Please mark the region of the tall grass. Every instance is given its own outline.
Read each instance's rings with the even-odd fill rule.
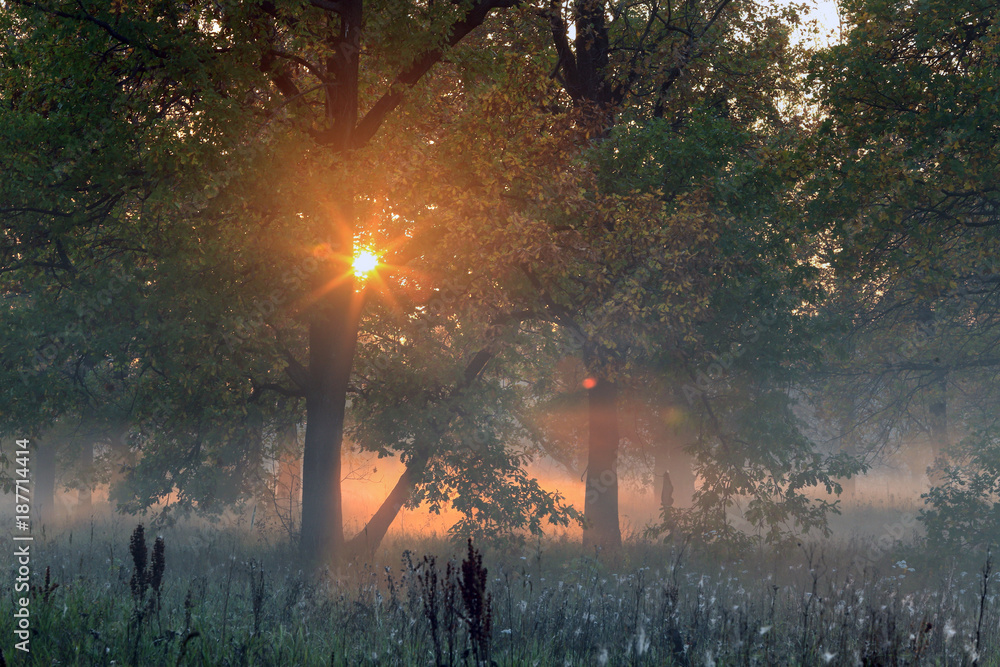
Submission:
[[[495,544],[455,546],[443,541],[425,539],[387,545],[372,563],[350,563],[314,579],[299,569],[289,545],[232,530],[173,528],[163,532],[162,578],[136,574],[135,526],[119,522],[79,528],[36,542],[32,559],[35,582],[30,605],[33,634],[30,657],[13,652],[14,564],[10,547],[0,557],[6,577],[0,577],[0,642],[7,664],[70,665],[468,665],[490,661],[498,665],[1000,665],[996,574],[983,553],[948,559],[922,552],[919,543],[880,550],[867,543],[804,545],[785,554],[761,553],[734,558],[680,544],[630,543],[616,559],[600,559],[568,542],[540,542],[528,547]],[[136,581],[148,583],[137,593]]]

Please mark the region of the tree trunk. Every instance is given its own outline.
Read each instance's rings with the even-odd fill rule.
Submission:
[[[851,408],[839,416],[840,433],[839,442],[840,451],[854,458],[858,456],[858,447],[857,438],[853,432],[856,426],[856,410],[852,404]],[[843,478],[839,480],[843,490],[842,497],[853,500],[857,498],[857,475],[853,475],[849,478]]]
[[[691,443],[683,442],[674,435],[669,435],[665,443],[653,449],[654,463],[654,494],[657,501],[662,501],[665,482],[669,480],[671,487],[672,507],[683,508],[689,507],[693,504],[696,476],[694,472],[695,459],[684,450],[684,446]]]
[[[93,497],[94,474],[93,470],[94,462],[94,443],[89,435],[85,435],[84,439],[81,445],[79,460],[79,465],[81,472],[82,484],[78,491],[78,501],[76,511],[77,515],[82,516],[90,513],[92,509]]]
[[[33,489],[32,508],[42,524],[51,520],[55,517],[56,461],[57,441],[50,435],[42,439],[35,439],[31,441],[35,445],[31,460],[31,472],[33,476]]]
[[[347,394],[356,346],[362,299],[354,291],[354,276],[351,268],[355,226],[353,196],[347,184],[352,180],[343,174],[330,206],[330,246],[335,255],[317,288],[317,298],[309,312],[309,363],[306,396],[307,423],[303,455],[302,516],[300,554],[314,566],[321,565],[325,558],[342,556],[344,544],[341,487],[341,449]],[[404,87],[415,85],[445,54],[436,38],[427,43],[427,49],[396,76],[391,89],[378,98],[359,122],[359,79],[363,17],[363,0],[343,0],[325,3],[324,9],[337,16],[329,43],[333,48],[326,58],[327,74],[334,85],[326,85],[325,114],[329,125],[317,137],[332,154],[342,156],[365,145],[377,132],[386,116],[402,102]],[[445,42],[454,46],[484,21],[495,8],[511,6],[514,2],[477,2],[453,27]],[[275,86],[291,101],[304,95],[281,71],[271,73]],[[355,164],[362,170],[369,165]]]
[[[306,393],[307,422],[303,454],[302,513],[300,544],[301,554],[310,565],[319,566],[326,560],[341,557],[344,548],[341,455],[346,404],[360,316],[361,295],[354,292],[354,281],[348,262],[330,262],[334,271],[319,288],[330,290],[315,307],[309,333],[310,356],[309,373],[309,387]],[[343,242],[340,249],[347,248],[346,256],[350,257],[352,244]]]
[[[937,470],[938,461],[943,455],[948,446],[947,417],[947,369],[941,366],[933,375],[928,390],[928,429],[930,453],[929,454],[930,462],[921,472],[926,472],[932,486],[936,486],[943,481]],[[917,317],[920,332],[927,336],[932,336],[935,330],[935,314],[928,303],[924,303],[918,308]],[[934,364],[940,364],[940,358],[934,358]]]
[[[349,185],[332,194],[327,206],[331,256],[324,269],[319,270],[314,288],[317,299],[310,312],[308,386],[306,390],[306,429],[303,454],[302,512],[300,551],[306,563],[314,567],[341,556],[344,548],[341,455],[346,404],[360,319],[361,295],[356,293],[352,266],[355,228],[353,193]],[[325,103],[327,116],[330,120],[330,151],[342,155],[351,148],[358,115],[358,81],[363,3],[359,0],[347,0],[339,4],[339,33],[334,41],[338,49],[327,59],[337,82],[336,93],[328,92]]]
[[[362,531],[351,540],[348,546],[348,552],[355,555],[370,554],[377,550],[387,533],[391,525],[409,498],[420,479],[426,466],[426,459],[419,461],[412,461],[408,464],[395,485],[387,497]]]
[[[298,452],[297,432],[296,427],[292,425],[282,431],[279,436],[284,440],[288,449],[280,455],[278,463],[278,476],[275,493],[276,499],[276,508],[281,517],[281,521],[287,521],[287,526],[291,532],[298,523],[298,516],[301,500],[302,470],[303,472],[302,459]]]
[[[931,462],[928,474],[932,487],[941,484],[944,480],[939,471],[939,462],[944,456],[949,445],[947,415],[947,372],[943,370],[936,375],[931,391],[932,396],[929,408],[929,422],[931,457]]]
[[[347,551],[352,554],[373,553],[380,545],[386,535],[389,528],[423,475],[431,455],[431,447],[426,444],[418,447],[393,489],[363,530],[349,542]],[[472,385],[480,376],[495,354],[487,347],[480,350],[469,361],[463,373],[462,379],[449,393],[450,398],[458,397]],[[428,439],[428,443],[440,439],[451,424],[451,417],[448,421],[434,437]]]
[[[595,385],[588,390],[589,410],[589,444],[584,515],[585,523],[583,538],[584,546],[615,550],[621,547],[621,535],[618,516],[618,492],[617,459],[619,443],[619,434],[617,408],[617,388],[613,383],[599,378]]]

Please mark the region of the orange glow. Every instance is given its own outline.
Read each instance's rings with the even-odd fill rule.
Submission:
[[[352,265],[355,271],[355,275],[359,277],[363,276],[375,270],[379,264],[379,259],[375,254],[367,250],[361,250],[356,254]]]
[[[583,380],[582,384],[585,389],[592,389],[596,386],[597,382],[595,378],[591,377],[588,377]]]

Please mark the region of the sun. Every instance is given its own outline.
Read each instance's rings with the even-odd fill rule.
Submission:
[[[361,277],[373,271],[379,264],[378,257],[373,253],[366,250],[362,250],[356,254],[352,265],[356,276]]]

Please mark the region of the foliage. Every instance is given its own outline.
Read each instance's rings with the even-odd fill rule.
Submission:
[[[5,150],[12,178],[5,180],[5,295],[18,301],[11,313],[18,335],[4,340],[6,358],[17,359],[2,384],[11,404],[24,412],[4,414],[4,429],[42,428],[55,422],[99,422],[98,438],[125,445],[127,474],[114,491],[123,509],[139,512],[174,493],[171,509],[216,512],[261,490],[263,466],[281,454],[280,431],[301,420],[309,364],[308,313],[316,300],[317,280],[345,251],[330,240],[330,222],[346,196],[358,213],[357,242],[386,249],[384,273],[367,292],[391,305],[414,287],[426,290],[439,276],[417,282],[392,252],[420,257],[422,238],[435,236],[437,223],[428,213],[442,202],[421,173],[437,134],[445,134],[478,83],[472,72],[486,77],[493,56],[487,51],[453,51],[454,61],[413,95],[370,146],[359,144],[349,157],[326,149],[330,139],[324,118],[329,73],[301,64],[324,52],[329,16],[306,2],[233,7],[197,3],[177,9],[140,4],[89,11],[70,3],[60,9],[18,5],[10,15],[4,56],[12,65],[3,82]],[[500,414],[488,439],[489,455],[476,458],[480,480],[469,488],[464,451],[439,448],[453,460],[436,460],[427,484],[439,503],[456,493],[490,493],[505,503],[499,513],[487,495],[461,504],[470,514],[464,529],[539,527],[546,512],[562,523],[573,515],[521,471],[524,453],[506,450],[510,419]],[[414,56],[448,43],[448,29],[466,8],[389,4],[372,8],[359,90],[366,101],[377,97]],[[390,404],[411,388],[388,381],[392,367],[362,368],[355,376],[362,396]],[[425,366],[409,355],[409,378],[428,385],[454,370],[434,354],[449,346],[423,337]],[[371,315],[363,323],[362,346],[385,339],[390,318]],[[358,439],[362,445],[412,456],[407,433],[387,440]],[[80,157],[67,153],[63,180],[47,176],[52,156],[81,142]],[[493,426],[469,416],[450,439],[454,443]],[[54,341],[55,355],[32,362],[32,346],[39,335]],[[25,390],[25,379],[40,403],[16,401]],[[26,186],[42,176],[52,181],[43,191]],[[423,420],[436,420],[454,406],[440,406]],[[94,210],[87,218],[63,209]],[[460,365],[463,347],[448,355]],[[57,91],[43,77],[66,84]],[[47,112],[67,100],[58,116]]]
[[[930,532],[942,540],[964,539],[944,524],[968,525],[975,507],[991,506],[990,436],[996,405],[997,226],[995,204],[998,162],[995,118],[997,114],[997,24],[994,10],[978,2],[891,3],[858,1],[844,4],[849,29],[843,43],[815,57],[812,77],[819,85],[824,122],[805,148],[809,218],[829,239],[823,258],[837,282],[836,299],[829,304],[848,325],[841,356],[831,366],[829,389],[843,394],[851,422],[867,425],[858,432],[871,448],[890,442],[930,442],[939,456],[947,453],[947,442],[969,438],[953,452],[957,459],[937,464],[928,500],[935,508],[924,514]],[[973,452],[974,442],[983,443],[983,452]]]
[[[949,451],[950,461],[939,461],[941,482],[923,495],[926,506],[921,512],[921,519],[926,527],[928,543],[937,548],[956,551],[982,548],[997,544],[1000,533],[1000,450],[995,431],[984,429],[967,436]]]
[[[636,425],[624,434],[622,460],[638,465],[644,442],[679,412],[698,434],[689,448],[704,483],[691,512],[671,512],[664,527],[737,543],[789,541],[799,530],[822,529],[837,503],[811,498],[812,490],[834,491],[868,462],[820,447],[816,421],[840,416],[839,442],[858,441],[862,452],[924,432],[941,439],[944,417],[974,429],[996,406],[996,207],[996,17],[978,3],[849,1],[845,42],[813,57],[790,41],[800,8],[748,2],[608,3],[368,3],[362,51],[341,4],[287,0],[246,5],[15,3],[2,15],[0,57],[0,282],[9,332],[0,343],[0,434],[66,433],[106,444],[104,467],[122,509],[139,512],[169,497],[172,509],[216,512],[263,492],[267,467],[290,446],[286,433],[312,404],[311,424],[338,457],[343,416],[324,393],[321,319],[343,340],[340,377],[350,410],[345,428],[356,446],[402,460],[413,477],[408,502],[460,510],[454,536],[520,536],[579,519],[579,513],[524,472],[527,462],[547,452],[577,467],[579,424],[556,436],[542,417],[581,402],[580,378],[558,370],[576,359],[584,376],[608,381],[636,402]],[[953,490],[970,479],[981,503],[991,502],[988,459],[972,454],[932,498],[940,511],[972,499]],[[365,278],[341,271],[361,246],[381,251],[381,266]]]

